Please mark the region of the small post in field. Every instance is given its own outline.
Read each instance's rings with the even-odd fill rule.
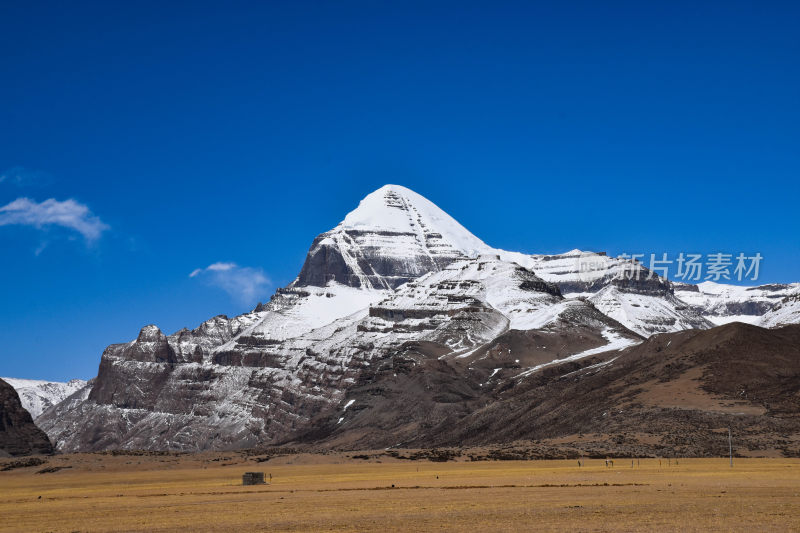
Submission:
[[[729,445],[729,449],[730,465],[731,469],[733,467],[732,450],[732,439],[730,427],[728,429]]]

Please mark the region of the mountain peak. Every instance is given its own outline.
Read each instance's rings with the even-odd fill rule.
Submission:
[[[301,286],[306,285],[322,286],[332,281],[350,286],[374,289],[392,289],[410,280],[430,272],[439,270],[456,259],[475,256],[492,251],[489,247],[431,201],[408,188],[398,185],[385,185],[365,197],[354,210],[349,213],[337,227],[318,236],[313,243],[296,283]]]
[[[475,256],[490,248],[444,211],[428,199],[410,189],[399,185],[387,184],[366,196],[359,204],[357,208],[349,213],[338,227],[349,229],[417,234],[438,234],[444,242],[468,256]]]

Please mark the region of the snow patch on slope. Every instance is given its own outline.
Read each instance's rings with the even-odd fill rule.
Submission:
[[[369,289],[355,288],[332,282],[325,287],[304,287],[302,296],[285,305],[278,300],[271,302],[270,308],[258,322],[243,331],[242,335],[246,336],[256,334],[275,340],[283,340],[295,338],[340,319],[362,310],[386,297],[387,292]],[[229,349],[230,345],[224,345],[220,350]]]
[[[561,359],[557,359],[553,361],[535,366],[519,374],[516,378],[523,378],[541,369],[560,364],[585,358],[586,357],[613,350],[620,350],[640,343],[641,342],[621,335],[617,332],[607,327],[602,333],[603,337],[607,340],[607,344],[580,352]]]

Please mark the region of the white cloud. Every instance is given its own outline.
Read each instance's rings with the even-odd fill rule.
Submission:
[[[73,230],[81,234],[89,242],[96,241],[109,226],[103,222],[85,205],[70,199],[63,201],[58,201],[52,198],[39,203],[25,197],[19,198],[0,208],[0,226],[13,225],[23,225],[32,226],[38,229],[48,226],[59,226]]]
[[[260,268],[242,267],[230,262],[216,262],[207,267],[196,269],[190,273],[189,277],[194,278],[199,277],[211,285],[221,288],[233,298],[245,305],[250,305],[255,303],[265,296],[265,291],[272,283]]]
[[[237,268],[237,265],[234,263],[228,263],[218,262],[212,264],[205,268],[200,268],[196,269],[190,273],[190,277],[195,277],[200,274],[207,271],[212,272],[223,272],[232,270]]]
[[[211,265],[207,267],[207,270],[213,271],[217,271],[222,272],[231,270],[237,268],[237,265],[234,263],[225,263],[219,262]]]

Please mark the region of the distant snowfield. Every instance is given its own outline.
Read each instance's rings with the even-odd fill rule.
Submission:
[[[0,377],[17,391],[23,407],[29,412],[34,420],[46,410],[62,401],[85,386],[87,381],[77,379],[66,382],[51,382],[39,380],[32,380]]]
[[[760,325],[763,319],[763,317],[759,315],[730,315],[726,316],[709,316],[707,317],[714,325],[719,326],[734,322],[741,322],[756,325]]]

